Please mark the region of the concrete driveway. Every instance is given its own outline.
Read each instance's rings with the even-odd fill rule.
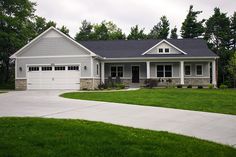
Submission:
[[[114,103],[99,102],[93,101],[75,100],[58,97],[59,94],[67,91],[13,91],[8,93],[0,94],[0,116],[40,117],[49,118],[62,118],[81,119],[106,122],[116,124],[146,129],[166,131],[191,136],[216,142],[233,146],[236,147],[236,116],[230,115],[182,110],[157,107],[152,107],[131,105]]]

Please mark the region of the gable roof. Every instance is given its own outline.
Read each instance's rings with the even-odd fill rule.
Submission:
[[[141,54],[143,55],[147,54],[150,50],[158,46],[163,43],[165,43],[174,48],[181,52],[181,53],[186,54],[186,52],[185,52],[174,45],[167,41],[167,40],[164,39],[162,40],[152,47],[143,53]]]
[[[122,40],[100,41],[80,41],[79,43],[86,47],[90,50],[99,55],[102,57],[109,58],[127,58],[156,57],[160,58],[163,57],[217,57],[217,55],[208,48],[206,42],[202,39],[166,39],[166,41],[172,45],[173,45],[185,53],[179,54],[149,54],[144,52],[148,51],[150,48],[154,47],[163,40],[159,39],[161,40]]]
[[[86,53],[87,51],[90,55],[94,56],[98,56],[97,55],[82,45],[66,35],[57,29],[53,27],[51,27],[49,28],[38,36],[32,40],[27,44],[23,47],[17,51],[17,52],[10,56],[10,58],[17,58],[17,55],[21,54],[23,51],[24,50],[35,43],[37,43],[35,42],[41,39],[39,38],[41,38],[49,32],[53,30],[54,31],[55,31],[61,35],[61,36],[66,38],[67,40],[71,42],[77,46],[81,47],[86,50]]]

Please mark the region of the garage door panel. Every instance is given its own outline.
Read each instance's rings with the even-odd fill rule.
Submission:
[[[27,88],[30,89],[80,89],[80,71],[76,70],[64,70],[67,68],[60,70],[53,71],[54,68],[50,68],[53,70],[45,71],[33,71],[27,72],[27,79],[28,83]]]

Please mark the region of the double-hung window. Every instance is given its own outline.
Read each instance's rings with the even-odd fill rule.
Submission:
[[[191,66],[189,65],[185,65],[185,76],[190,76],[191,74]]]
[[[196,65],[196,75],[199,76],[203,75],[203,69],[202,65]]]
[[[120,77],[123,77],[123,66],[111,66],[111,77],[118,77],[116,76]]]
[[[172,77],[172,65],[157,65],[157,77]]]

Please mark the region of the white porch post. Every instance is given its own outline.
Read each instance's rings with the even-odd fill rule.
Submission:
[[[150,61],[146,61],[146,68],[147,66],[146,71],[147,75],[147,79],[150,79]]]
[[[104,83],[105,83],[105,69],[104,62],[101,62],[101,82]]]
[[[216,60],[212,61],[212,83],[215,87],[216,85],[216,61],[214,61]]]
[[[184,61],[180,61],[180,81],[181,79],[180,84],[183,85],[184,85]]]

